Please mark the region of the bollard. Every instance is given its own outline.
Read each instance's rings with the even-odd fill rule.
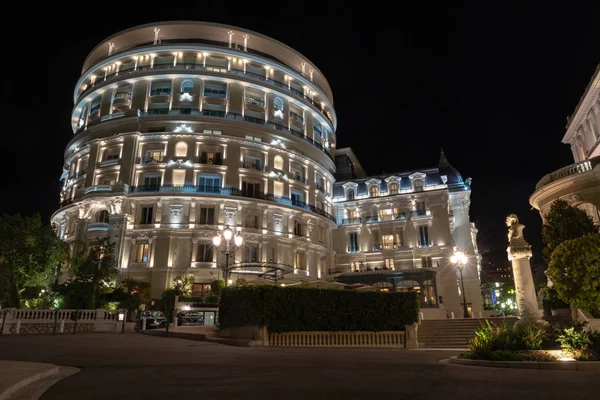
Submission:
[[[144,331],[146,330],[146,318],[142,318],[142,325],[141,330]]]
[[[455,317],[454,312],[451,312],[451,319],[455,319]]]
[[[64,333],[65,320],[61,320],[59,327],[59,333]]]
[[[19,334],[20,332],[21,321],[19,320],[16,321],[15,330],[15,334]]]
[[[420,319],[423,320],[424,318],[423,312],[420,312]]]

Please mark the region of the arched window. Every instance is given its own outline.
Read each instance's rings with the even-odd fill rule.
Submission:
[[[283,163],[284,163],[283,159],[280,155],[276,155],[274,158],[274,168],[279,170],[283,170]]]
[[[389,186],[389,193],[390,195],[394,195],[398,194],[399,188],[397,183],[390,183]]]
[[[192,93],[194,89],[194,83],[190,80],[186,80],[182,82],[181,87],[181,92],[184,93]]]
[[[102,210],[98,212],[96,216],[96,222],[108,223],[109,221],[109,214],[107,210]]]
[[[346,196],[347,200],[354,200],[355,198],[355,193],[354,189],[348,189],[347,194]]]
[[[187,144],[184,142],[178,142],[175,147],[175,156],[178,157],[183,157],[187,156],[187,152],[188,148]]]
[[[283,100],[279,97],[275,97],[274,102],[274,109],[277,111],[282,111],[283,113],[284,108],[284,104]]]
[[[375,197],[379,196],[379,187],[376,185],[372,185],[369,187],[369,191],[370,197]]]

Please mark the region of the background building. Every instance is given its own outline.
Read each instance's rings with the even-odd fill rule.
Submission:
[[[600,222],[599,210],[600,204],[600,148],[600,65],[584,93],[572,116],[568,118],[567,129],[562,142],[570,145],[575,163],[548,174],[537,183],[535,192],[530,196],[530,204],[539,211],[543,219],[553,201],[557,199],[565,200],[570,204],[586,210],[596,223]]]
[[[75,89],[71,124],[75,135],[66,148],[60,209],[51,218],[60,237],[74,247],[100,236],[109,236],[116,244],[116,256],[121,275],[152,282],[152,296],[159,296],[178,275],[194,275],[194,295],[201,295],[213,280],[220,278],[224,257],[211,243],[217,231],[229,225],[245,237],[232,262],[274,262],[288,267],[287,284],[322,279],[345,279],[340,273],[371,275],[375,271],[399,272],[379,286],[383,289],[418,290],[422,295],[422,304],[445,318],[447,310],[461,316],[461,291],[456,269],[448,263],[455,246],[471,256],[464,272],[467,302],[475,313],[481,310],[479,279],[480,259],[476,244],[477,230],[469,220],[470,186],[442,155],[438,167],[369,178],[351,149],[336,150],[336,117],[331,89],[319,69],[298,52],[273,39],[248,30],[213,23],[167,22],[135,27],[116,34],[99,44],[87,57]]]

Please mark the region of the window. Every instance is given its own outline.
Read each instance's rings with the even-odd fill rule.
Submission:
[[[255,90],[251,88],[246,88],[245,95],[245,103],[248,104],[256,105],[260,107],[265,107],[265,100],[264,102],[265,94],[259,90]]]
[[[182,169],[176,169],[178,170],[173,170],[173,178],[172,182],[173,186],[181,187],[185,185],[185,178],[186,170]]]
[[[291,171],[291,178],[297,181],[304,183],[306,181],[303,173],[300,169],[294,168]]]
[[[212,176],[198,176],[198,191],[202,192],[215,193],[219,193],[221,186],[221,178],[218,176]]]
[[[279,97],[275,97],[274,102],[274,107],[275,111],[279,111],[283,112],[284,108],[284,104],[283,100]]]
[[[162,162],[162,151],[154,150],[149,150],[147,151],[146,152],[146,156],[144,160],[143,158],[143,163],[157,163]]]
[[[246,245],[244,249],[244,262],[257,262],[258,260],[258,247],[256,246],[250,245]]]
[[[212,262],[213,260],[213,247],[211,244],[205,243],[198,243],[197,247],[196,258],[196,262]]]
[[[259,183],[242,182],[242,195],[247,197],[260,198],[261,194],[260,187],[260,183]]]
[[[186,80],[182,82],[181,87],[181,92],[184,93],[193,93],[194,85],[192,81],[190,80]]]
[[[306,270],[307,269],[306,260],[306,254],[303,252],[297,252],[296,255],[296,269],[302,270]]]
[[[279,197],[279,198],[283,197],[284,186],[283,182],[276,181],[272,184],[274,184],[273,193],[275,197]]]
[[[353,253],[357,252],[359,251],[358,240],[358,233],[356,232],[353,232],[349,233],[349,241],[348,252]]]
[[[258,219],[258,215],[254,215],[254,213],[250,212],[246,212],[244,215],[243,224],[244,222],[244,227],[257,229],[259,226]]]
[[[394,195],[398,194],[399,190],[399,185],[396,183],[390,183],[388,186],[388,191],[390,195]]]
[[[222,131],[220,130],[204,129],[203,132],[205,134],[222,135]]]
[[[263,164],[261,159],[254,157],[248,156],[244,156],[243,161],[243,167],[247,169],[251,169],[259,171],[263,171]]]
[[[380,209],[379,212],[379,220],[381,221],[392,220],[394,217],[393,210],[391,209]]]
[[[420,192],[424,190],[423,189],[424,184],[423,180],[419,179],[414,181],[414,189],[416,192]]]
[[[299,221],[295,220],[294,221],[294,235],[299,236],[303,236],[303,227]]]
[[[292,111],[290,113],[290,117],[291,119],[296,121],[302,124],[304,123],[304,118],[299,114]]]
[[[370,197],[375,197],[379,196],[379,187],[375,185],[371,185],[369,188],[369,191]]]
[[[101,177],[99,181],[99,184],[106,185],[113,185],[116,183],[116,179],[114,177],[110,176],[106,177]]]
[[[416,204],[416,215],[419,216],[424,216],[426,215],[426,211],[425,202],[423,201],[417,201]]]
[[[303,193],[294,189],[292,189],[291,195],[292,205],[300,205],[304,204],[304,197]]]
[[[200,153],[200,160],[199,160],[201,164],[207,164],[222,165],[222,153],[220,152],[208,152],[204,151]]]
[[[157,82],[152,82],[151,93],[150,91],[150,96],[159,96],[170,95],[171,93],[171,82],[169,81],[155,81]]]
[[[325,243],[325,229],[323,227],[319,226],[318,229],[318,234],[319,242],[321,243]]]
[[[355,198],[355,193],[354,189],[348,189],[347,194],[346,196],[347,200],[354,200]]]
[[[100,222],[107,223],[109,222],[109,214],[107,210],[102,210],[97,214],[96,218],[96,222]]]
[[[151,189],[156,189],[160,187],[161,181],[161,177],[159,176],[145,176],[144,178],[144,182],[143,186],[146,188]]]
[[[141,212],[140,224],[152,224],[153,222],[153,207],[142,207]]]
[[[186,157],[187,155],[188,147],[186,143],[184,142],[178,142],[175,146],[175,156],[178,157]]]
[[[428,227],[426,226],[420,226],[419,229],[419,246],[422,247],[426,247],[430,245],[428,233]]]
[[[214,223],[214,208],[210,207],[201,207],[200,209],[199,222],[202,225],[213,225]]]
[[[245,137],[246,139],[258,142],[262,142],[262,138],[249,135],[245,135]]]
[[[421,267],[424,268],[432,268],[433,266],[432,261],[432,257],[430,256],[423,256],[421,262]]]
[[[314,134],[319,135],[317,136],[322,137],[322,129],[320,125],[316,124],[315,124],[313,128]]]
[[[114,160],[119,159],[120,155],[120,148],[118,147],[113,147],[108,149],[107,149],[105,153],[104,160]]]
[[[274,158],[274,168],[279,170],[283,170],[283,166],[284,162],[283,157],[279,156],[281,155],[276,155]]]
[[[214,98],[223,98],[223,99],[227,97],[227,90],[226,85],[222,85],[216,84],[215,83],[209,84],[207,83],[204,89],[204,95],[205,97]]]
[[[148,262],[149,244],[147,243],[139,243],[136,245],[135,254],[135,261],[136,263],[145,262],[143,263]]]
[[[211,284],[209,283],[194,283],[192,286],[192,296],[195,297],[203,297],[208,295],[211,294]]]
[[[387,258],[383,261],[385,261],[385,269],[395,270],[394,262],[394,258]]]

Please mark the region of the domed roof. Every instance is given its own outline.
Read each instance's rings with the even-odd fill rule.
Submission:
[[[447,185],[456,184],[464,184],[462,176],[458,170],[449,163],[442,149],[441,148],[440,158],[438,163],[438,167],[440,175],[444,175],[447,176]]]

